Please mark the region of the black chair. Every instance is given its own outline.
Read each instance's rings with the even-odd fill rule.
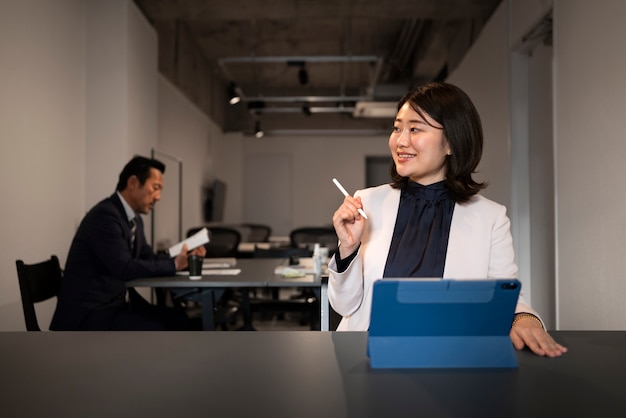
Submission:
[[[238,248],[241,241],[241,235],[239,231],[233,228],[226,227],[208,226],[209,236],[209,242],[205,246],[207,258],[236,257]],[[192,236],[204,227],[195,227],[187,230],[187,237]]]
[[[313,248],[314,244],[319,243],[321,247],[327,247],[329,251],[329,257],[331,257],[338,248],[338,240],[334,227],[330,226],[328,227],[302,227],[294,229],[290,233],[290,239],[292,247],[297,248],[301,248],[303,247],[311,249]]]
[[[35,304],[49,299],[58,296],[60,290],[63,273],[56,255],[52,255],[49,260],[33,264],[26,264],[21,260],[16,260],[16,264],[20,289],[22,304],[27,331],[41,331],[36,315]]]
[[[267,225],[257,224],[245,223],[241,225],[250,229],[250,234],[248,237],[247,241],[256,243],[263,242],[268,242],[272,231],[271,227]]]

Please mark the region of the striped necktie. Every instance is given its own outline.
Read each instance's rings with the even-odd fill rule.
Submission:
[[[134,250],[136,238],[137,222],[136,218],[134,218],[130,220],[131,232],[131,250]]]

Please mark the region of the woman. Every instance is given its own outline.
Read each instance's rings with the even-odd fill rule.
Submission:
[[[487,185],[471,178],[482,156],[483,139],[480,118],[469,97],[457,87],[444,83],[428,83],[400,99],[397,116],[388,143],[393,158],[392,183],[359,191],[353,197],[348,196],[333,215],[333,224],[340,242],[339,249],[329,264],[329,300],[334,308],[343,318],[337,330],[367,330],[369,326],[373,283],[383,277],[446,277],[458,279],[493,278],[514,278],[517,274],[509,222],[505,207],[487,199],[477,193]],[[568,350],[555,342],[547,332],[539,316],[520,296],[510,334],[511,339],[516,349],[528,347],[537,354],[555,358]],[[365,210],[368,220],[359,214],[358,209]]]

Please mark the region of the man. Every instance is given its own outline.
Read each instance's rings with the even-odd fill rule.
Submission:
[[[51,330],[166,330],[189,329],[188,319],[182,311],[150,304],[133,289],[128,289],[129,300],[124,282],[141,277],[174,275],[176,271],[187,267],[187,249],[185,245],[177,257],[173,258],[163,255],[156,255],[146,241],[143,222],[140,214],[148,214],[160,198],[163,185],[164,164],[157,160],[137,156],[129,161],[120,174],[116,192],[93,207],[82,220],[71,245],[66,264],[62,286],[51,325]],[[204,256],[206,250],[201,246],[191,253]]]

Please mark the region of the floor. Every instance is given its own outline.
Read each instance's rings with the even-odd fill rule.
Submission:
[[[306,331],[312,330],[307,322],[302,322],[301,314],[286,312],[282,315],[278,314],[266,315],[253,314],[253,318],[252,325],[255,331]],[[242,321],[239,319],[233,329],[237,330],[241,330],[243,325]]]
[[[281,301],[296,307],[297,309],[302,310],[307,304],[305,300],[307,296],[302,294],[301,290],[296,288],[283,288],[275,289],[278,293],[272,294],[261,291],[253,292],[251,298],[253,301],[252,326],[254,330],[265,331],[279,331],[294,330],[298,331],[319,330],[319,323],[316,322],[311,328],[311,314],[307,312],[297,311],[293,311],[288,308],[284,310],[272,304],[273,298],[277,297]],[[243,315],[237,315],[237,322],[234,328],[239,330],[246,329],[243,322]],[[314,298],[308,298],[308,304],[314,312],[320,311],[317,302]]]
[[[311,315],[306,312],[299,312],[288,310],[274,304],[262,303],[272,301],[272,295],[251,292],[251,297],[253,308],[251,325],[245,321],[242,310],[232,309],[238,303],[228,302],[225,306],[223,299],[219,312],[220,316],[230,319],[225,321],[225,326],[217,325],[217,329],[221,331],[302,331],[319,330],[319,318],[311,328]],[[281,301],[295,302],[295,307],[303,306],[303,299],[299,289],[293,288],[280,288],[278,296]],[[192,307],[188,306],[188,313],[193,317],[201,317],[201,306]],[[314,312],[318,312],[317,301],[309,300],[316,306],[312,306]],[[239,300],[241,295],[236,295],[232,298]]]

